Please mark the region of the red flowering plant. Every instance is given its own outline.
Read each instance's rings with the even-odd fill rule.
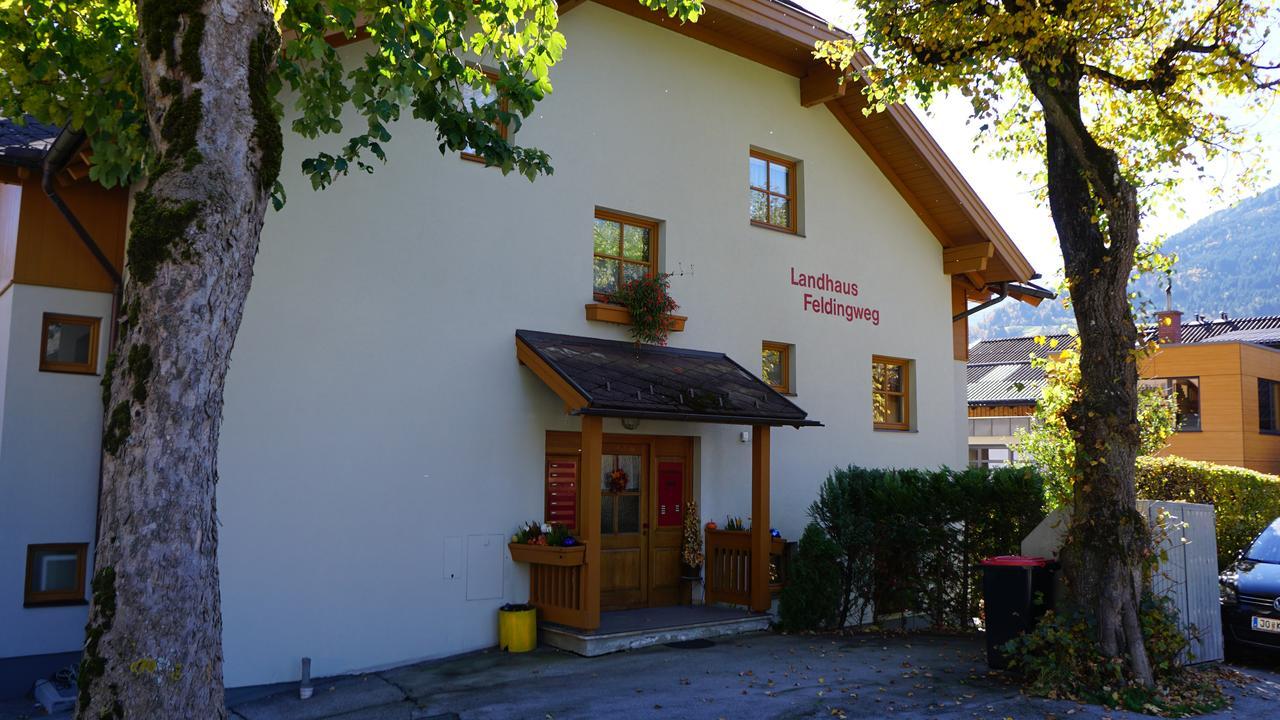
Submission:
[[[645,343],[665,346],[674,324],[673,313],[680,308],[669,292],[669,272],[625,282],[612,296],[612,301],[626,308],[631,316],[631,334],[636,343]]]

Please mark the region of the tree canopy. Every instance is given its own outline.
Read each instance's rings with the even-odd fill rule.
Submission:
[[[415,0],[407,3],[372,0],[272,0],[282,42],[268,85],[276,117],[289,116],[293,132],[309,139],[335,135],[343,139],[305,161],[302,168],[317,189],[354,169],[371,172],[373,160],[386,161],[392,124],[404,114],[435,125],[441,151],[469,149],[492,165],[530,177],[553,172],[549,156],[541,150],[512,144],[497,129],[500,123],[514,129],[552,89],[550,70],[562,57],[566,40],[558,30],[557,3],[546,0]],[[133,0],[0,0],[0,115],[21,118],[28,115],[48,124],[67,125],[86,132],[94,154],[89,177],[109,188],[143,178],[157,161],[146,122],[146,101],[138,55],[140,45],[153,55],[167,54],[169,63],[194,63],[201,25],[178,22],[183,14],[199,12],[199,0],[144,3],[140,12]],[[702,10],[699,0],[637,0],[640,4],[684,21],[696,21]],[[345,53],[329,39],[367,39],[353,53]],[[186,36],[180,58],[171,37],[181,29]],[[287,113],[276,99],[286,87],[292,104]],[[272,193],[277,206],[283,201],[278,180]],[[349,129],[355,113],[359,126]]]

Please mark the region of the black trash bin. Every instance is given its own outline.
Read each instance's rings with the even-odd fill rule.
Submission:
[[[1021,556],[996,556],[982,561],[987,653],[989,667],[993,669],[1005,669],[1009,661],[1001,649],[1007,642],[1030,630],[1041,615],[1052,606],[1053,588],[1053,564],[1045,558]]]

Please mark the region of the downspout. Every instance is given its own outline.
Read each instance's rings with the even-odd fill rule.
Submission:
[[[85,140],[85,134],[80,131],[71,131],[68,127],[64,127],[44,155],[42,166],[42,188],[46,195],[110,278],[113,286],[107,347],[109,356],[114,349],[117,338],[119,308],[121,303],[122,279],[120,271],[112,264],[92,237],[58,193],[56,183],[56,176],[65,169]],[[94,539],[95,549],[100,530],[102,493],[104,472],[103,460],[100,452],[99,459]]]
[[[999,282],[996,287],[996,296],[989,300],[953,316],[953,322],[961,320],[999,303],[1008,298],[1008,282]]]

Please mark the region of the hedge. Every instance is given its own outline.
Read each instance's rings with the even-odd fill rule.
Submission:
[[[979,612],[981,576],[974,566],[985,556],[1016,553],[1022,540],[1044,517],[1044,480],[1030,468],[912,470],[849,468],[834,470],[823,484],[808,514],[838,551],[834,569],[826,555],[827,543],[801,542],[794,563],[812,574],[835,571],[839,574],[839,604],[834,616],[820,621],[788,615],[788,607],[812,609],[821,605],[786,595],[803,593],[801,586],[783,592],[782,626],[792,629],[820,626],[843,626],[848,621],[864,621],[871,606],[879,616],[906,611],[923,614],[939,627],[968,627]]]
[[[1280,477],[1237,467],[1190,460],[1178,457],[1139,457],[1137,469],[1137,483],[1138,497],[1146,499],[1211,504],[1215,506],[1218,559],[1220,568],[1224,568],[1235,560],[1270,522],[1280,516]]]

